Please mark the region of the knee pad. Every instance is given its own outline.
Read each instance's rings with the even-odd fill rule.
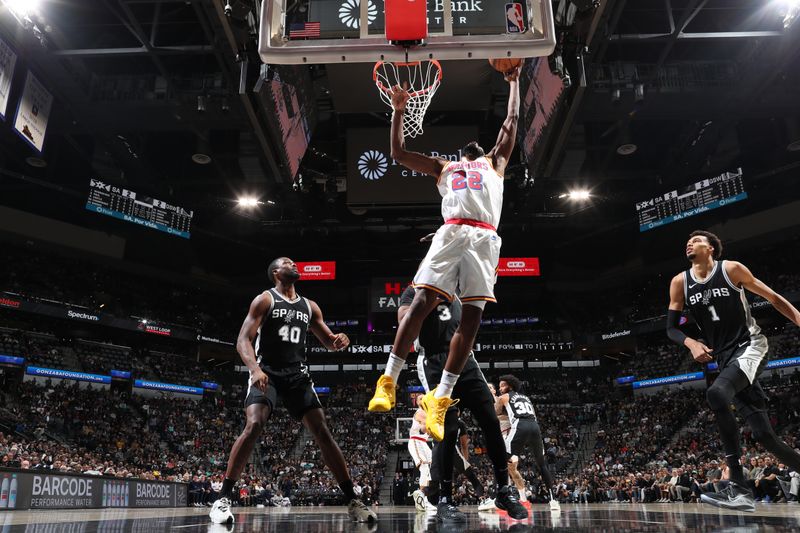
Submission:
[[[732,398],[723,388],[713,385],[706,391],[706,396],[709,407],[715,412],[724,410],[729,408]]]

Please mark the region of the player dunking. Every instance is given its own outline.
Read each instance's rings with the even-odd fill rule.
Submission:
[[[470,355],[486,301],[494,301],[494,287],[501,243],[496,231],[501,216],[505,169],[514,147],[519,109],[518,68],[505,75],[510,87],[507,115],[494,147],[487,154],[474,140],[464,147],[461,161],[453,162],[406,150],[402,130],[403,115],[410,94],[396,85],[391,91],[393,111],[390,137],[392,158],[409,169],[436,177],[438,189],[442,197],[442,213],[444,223],[435,234],[431,245],[414,278],[415,296],[408,312],[399,326],[384,375],[379,378],[374,396],[369,404],[369,411],[386,412],[394,407],[396,382],[413,343],[419,334],[423,321],[439,304],[439,297],[451,301],[458,287],[464,304],[460,324],[450,343],[447,361],[438,385],[423,398],[421,405],[427,414],[427,431],[437,442],[443,439],[445,414],[452,403],[450,395]]]
[[[510,374],[499,377],[499,390],[501,394],[496,399],[496,409],[498,413],[505,412],[510,423],[510,430],[505,438],[506,448],[509,458],[509,472],[521,494],[525,489],[525,483],[517,468],[518,458],[528,450],[533,451],[533,457],[540,471],[548,491],[551,511],[560,512],[560,504],[553,494],[554,480],[545,460],[543,440],[533,404],[529,397],[522,393],[522,382],[516,377]]]
[[[754,276],[748,268],[739,262],[720,260],[723,245],[717,236],[707,231],[694,231],[686,244],[686,256],[692,267],[672,278],[670,289],[670,300],[667,322],[667,334],[671,340],[688,348],[696,362],[705,364],[715,359],[721,372],[707,392],[707,401],[715,415],[726,457],[731,483],[720,492],[701,495],[702,501],[719,507],[749,511],[755,511],[753,495],[747,488],[739,458],[741,452],[737,422],[730,408],[731,403],[751,428],[753,437],[794,471],[800,471],[800,455],[778,438],[771,425],[766,410],[766,396],[757,379],[767,363],[767,340],[751,315],[744,289],[763,297],[794,324],[800,326],[800,312],[784,298]],[[700,328],[704,342],[688,337],[678,328],[681,312],[686,305]]]
[[[327,426],[324,413],[305,364],[305,338],[309,329],[329,351],[346,349],[350,341],[344,333],[333,334],[324,322],[321,311],[316,303],[297,294],[294,284],[300,277],[296,264],[290,259],[283,257],[271,262],[268,268],[268,278],[275,286],[259,295],[253,300],[238,336],[237,351],[250,372],[245,408],[246,426],[232,448],[219,500],[215,501],[209,516],[214,523],[233,523],[234,518],[230,509],[232,490],[248,460],[265,424],[274,410],[279,395],[290,414],[303,422],[320,448],[324,462],[332,472],[349,503],[348,512],[352,519],[359,522],[376,521],[376,515],[355,495],[351,478],[343,456]]]

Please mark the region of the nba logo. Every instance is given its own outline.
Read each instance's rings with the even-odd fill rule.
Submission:
[[[525,19],[523,13],[523,5],[519,3],[506,3],[506,13],[507,33],[523,33],[527,30]]]

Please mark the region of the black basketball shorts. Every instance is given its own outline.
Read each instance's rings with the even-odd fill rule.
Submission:
[[[245,401],[245,407],[255,404],[264,404],[270,406],[270,417],[276,406],[279,397],[292,417],[299,421],[310,409],[323,408],[315,391],[313,382],[306,366],[302,364],[279,368],[273,368],[262,364],[261,368],[269,377],[266,393],[253,386],[248,377],[248,391]]]
[[[509,455],[526,455],[526,451],[531,452],[536,457],[543,457],[544,453],[544,447],[540,427],[535,419],[531,418],[529,419],[517,419],[513,422],[509,432],[505,439],[506,446],[506,450]]]
[[[733,403],[737,413],[744,419],[755,413],[766,411],[768,398],[760,384],[758,378],[766,366],[768,359],[767,354],[768,346],[766,338],[761,335],[751,338],[748,342],[744,341],[730,349],[714,355],[720,364],[720,377],[724,377],[735,383],[746,385],[734,396]]]
[[[474,411],[474,406],[489,404],[494,405],[494,398],[491,394],[486,380],[473,354],[470,354],[450,397],[460,400],[457,407],[464,407]],[[437,386],[441,379],[448,354],[444,353],[428,356],[421,352],[417,360],[417,366],[418,376],[426,392]]]

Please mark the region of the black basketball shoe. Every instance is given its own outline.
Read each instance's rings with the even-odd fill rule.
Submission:
[[[731,481],[725,488],[715,493],[706,493],[701,495],[701,500],[706,503],[723,508],[743,511],[754,512],[755,508],[753,494],[747,489]]]
[[[528,511],[519,501],[519,497],[516,487],[506,485],[500,488],[495,501],[495,505],[498,509],[506,511],[511,518],[518,520],[523,520],[528,518]]]
[[[451,503],[447,502],[440,502],[437,507],[437,511],[436,518],[438,522],[447,523],[465,523],[467,520],[467,516]]]

